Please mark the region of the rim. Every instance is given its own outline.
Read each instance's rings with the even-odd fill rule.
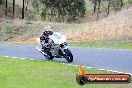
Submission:
[[[71,56],[66,56],[67,61],[69,62],[71,58],[69,57]]]

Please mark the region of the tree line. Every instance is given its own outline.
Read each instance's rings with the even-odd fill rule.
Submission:
[[[0,3],[4,3],[5,1],[5,15],[9,14],[8,13],[8,0],[0,0]],[[13,13],[12,17],[14,18],[15,14],[15,1],[17,0],[12,0],[12,15]],[[24,19],[24,13],[25,5],[24,7],[25,1],[26,0],[23,0],[22,13],[22,19]]]
[[[85,0],[22,0],[22,6],[21,10],[22,8],[21,14],[22,14],[21,16],[23,20],[25,16],[25,9],[28,7],[26,6],[25,8],[25,3],[27,2],[28,3],[29,1],[32,2],[32,6],[34,9],[34,11],[40,13],[41,17],[45,20],[51,20],[49,21],[55,20],[59,20],[66,21],[64,20],[70,21],[71,21],[71,22],[76,20],[80,18],[84,18],[87,12],[87,8]],[[114,10],[118,10],[122,8],[124,4],[123,0],[89,0],[89,3],[90,1],[93,7],[93,13],[96,14],[97,14],[97,19],[99,18],[100,10],[102,7],[101,8],[101,3],[105,2],[106,4],[106,14],[109,15],[111,7]],[[16,0],[12,0],[12,10],[13,16],[14,18],[15,10],[15,6]],[[0,2],[4,1],[5,3],[5,9],[6,7],[5,13],[7,16],[8,0],[0,0]]]
[[[102,2],[106,2],[107,4],[107,11],[106,9],[107,13],[106,11],[107,15],[109,15],[110,9],[110,7],[115,10],[117,11],[118,10],[122,8],[124,4],[123,1],[124,0],[92,0],[90,1],[94,4],[93,8],[94,6],[93,12],[96,13],[97,11],[97,19],[99,17],[100,7],[101,9],[101,4]]]
[[[86,8],[85,5],[85,1],[83,0],[32,0],[32,5],[35,10],[37,11],[40,9],[37,9],[39,5],[43,6],[43,8],[41,12],[41,17],[42,15],[43,19],[49,19],[51,20],[55,18],[58,19],[62,19],[63,21],[66,17],[68,21],[69,20],[76,20],[77,17],[84,17]],[[16,1],[15,3],[16,0],[12,0],[12,15],[13,13],[12,17],[14,17],[15,13],[15,5]],[[22,7],[22,19],[24,19],[25,15],[24,17],[25,13],[25,0],[23,0]],[[8,11],[8,0],[4,0],[5,4],[5,15],[7,15]]]
[[[77,19],[78,17],[82,17],[81,18],[85,16],[86,9],[85,4],[86,4],[84,0],[41,0],[42,6],[43,4],[43,9],[41,14],[44,18],[45,20],[47,16],[50,20],[57,18],[58,19],[60,19],[65,20],[65,19],[69,21],[73,21]]]

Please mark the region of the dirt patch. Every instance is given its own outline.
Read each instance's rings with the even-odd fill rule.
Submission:
[[[38,44],[36,39],[39,37],[34,37],[29,39],[28,39],[22,42],[25,44]]]

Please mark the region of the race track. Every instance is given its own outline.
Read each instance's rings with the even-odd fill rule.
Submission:
[[[74,59],[73,64],[83,65],[85,66],[97,68],[102,69],[107,69],[119,71],[127,73],[132,73],[132,50],[120,50],[108,49],[104,49],[88,48],[70,48],[74,56]],[[45,60],[45,58],[36,48],[36,46],[32,45],[0,45],[0,56],[4,56],[17,57],[31,59],[41,59]],[[65,59],[61,58],[56,58],[54,60],[63,62],[64,63],[68,62]]]

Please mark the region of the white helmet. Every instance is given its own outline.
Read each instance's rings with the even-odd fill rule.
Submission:
[[[45,34],[49,34],[52,35],[53,33],[51,29],[51,26],[46,26],[44,32]]]
[[[43,29],[45,29],[45,31],[52,31],[51,28],[51,26],[47,26]]]

